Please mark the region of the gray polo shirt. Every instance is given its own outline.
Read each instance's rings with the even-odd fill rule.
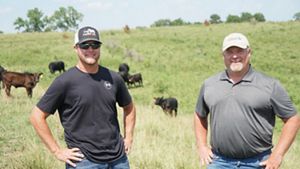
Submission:
[[[254,70],[250,67],[249,71],[239,83],[233,84],[229,79],[225,71],[209,78],[205,81],[201,88],[195,110],[200,117],[207,117],[210,112],[211,144],[213,151],[220,153],[222,155],[232,158],[246,158],[254,156],[273,147],[272,142],[273,129],[275,124],[275,116],[282,118],[288,118],[296,114],[296,109],[292,103],[287,93],[278,80],[267,76]]]

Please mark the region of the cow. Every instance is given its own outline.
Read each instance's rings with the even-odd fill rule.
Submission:
[[[118,70],[120,71],[118,72],[125,72],[129,73],[129,65],[126,63],[121,63],[119,66]]]
[[[143,82],[142,75],[141,73],[138,73],[131,75],[129,73],[128,78],[128,86],[132,85],[136,86],[136,83],[138,83],[138,86],[143,86]]]
[[[51,74],[53,74],[57,71],[59,71],[60,74],[62,70],[64,73],[65,71],[65,65],[63,61],[53,61],[55,62],[50,62],[48,66],[49,69]]]
[[[154,104],[160,106],[163,110],[166,113],[164,114],[168,114],[173,117],[173,116],[175,117],[177,116],[178,102],[176,98],[170,97],[169,98],[157,97],[158,98],[154,98]]]
[[[124,81],[124,83],[125,81],[128,86],[129,84],[128,78],[129,74],[128,72],[127,72],[121,71],[117,73],[121,76]]]
[[[0,88],[1,90],[1,85],[2,77],[2,73],[6,71],[0,64]],[[4,85],[3,83],[2,86]]]
[[[3,82],[5,89],[5,91],[7,96],[10,96],[10,92],[11,86],[14,86],[15,88],[22,87],[26,88],[27,93],[28,97],[32,98],[32,91],[33,89],[39,81],[40,78],[43,73],[27,73],[29,72],[22,73],[16,72],[6,71],[2,73]]]

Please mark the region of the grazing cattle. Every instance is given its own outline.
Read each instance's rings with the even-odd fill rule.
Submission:
[[[119,66],[119,70],[118,68],[119,72],[125,72],[129,73],[129,65],[126,63],[121,63]]]
[[[6,71],[0,64],[0,88],[1,90],[1,85],[2,77],[2,73]],[[3,85],[3,84],[2,83],[2,85]]]
[[[48,67],[51,73],[53,74],[57,71],[59,71],[60,74],[62,70],[64,73],[65,71],[65,65],[63,61],[55,61],[50,63],[49,63]]]
[[[173,97],[168,98],[158,97],[159,98],[154,98],[155,100],[154,104],[157,105],[159,105],[167,115],[167,113],[171,116],[175,116],[176,118],[177,114],[178,103],[176,98],[171,98]],[[174,111],[174,115],[173,113]]]
[[[3,73],[2,74],[2,78],[5,89],[6,95],[9,96],[10,96],[10,92],[11,86],[14,86],[16,88],[21,87],[25,87],[27,92],[28,97],[32,97],[32,91],[33,89],[39,81],[40,77],[43,74],[41,73],[27,73],[29,72],[23,73],[6,71]]]
[[[129,76],[128,72],[121,71],[117,73],[123,78],[124,82],[128,83],[126,84],[129,85],[128,76]]]
[[[143,82],[142,75],[141,73],[135,73],[137,74],[129,75],[128,76],[128,86],[132,85],[136,86],[136,83],[138,83],[138,86],[143,86]]]

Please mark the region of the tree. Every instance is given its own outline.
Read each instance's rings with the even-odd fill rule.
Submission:
[[[294,14],[293,19],[294,17],[295,21],[300,21],[300,12],[296,12],[298,13]]]
[[[176,26],[183,25],[186,23],[180,18],[174,20],[169,24],[172,26]]]
[[[253,17],[251,13],[246,12],[242,12],[244,13],[241,13],[241,19],[240,17],[241,21],[242,22],[250,22]]]
[[[220,16],[216,14],[212,14],[210,17],[210,21],[209,22],[213,24],[214,24],[222,23]]]
[[[227,20],[226,18],[226,23],[237,23],[241,22],[241,20],[239,16],[235,15],[228,15]]]
[[[266,21],[264,15],[261,13],[256,13],[252,16],[254,17],[256,21],[261,22],[265,22]]]
[[[28,20],[25,20],[19,17],[17,19],[14,23],[15,27],[16,25],[15,29],[19,30],[23,28],[24,28],[24,32],[42,32],[45,26],[43,19],[43,14],[38,8],[34,8],[34,9],[29,10],[27,14]]]
[[[171,25],[171,21],[168,19],[161,19],[160,20],[153,22],[155,23],[150,26],[154,27],[169,26]]]
[[[78,28],[78,21],[82,21],[83,17],[83,14],[80,13],[73,8],[74,7],[69,6],[68,8],[60,7],[59,10],[55,11],[53,15],[49,18],[49,24],[50,29],[57,30],[68,31],[70,31],[74,30]]]

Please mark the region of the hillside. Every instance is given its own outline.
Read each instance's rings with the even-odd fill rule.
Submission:
[[[130,156],[133,168],[158,169],[188,169],[199,168],[196,153],[192,127],[193,113],[200,86],[204,79],[224,69],[223,60],[221,54],[221,45],[224,37],[231,32],[241,32],[248,36],[252,50],[252,64],[255,69],[279,79],[290,95],[299,112],[300,109],[300,48],[300,22],[283,22],[285,23],[228,24],[211,25],[207,27],[200,25],[188,26],[132,29],[129,35],[120,30],[115,30],[100,32],[103,43],[100,64],[117,71],[119,64],[125,62],[129,64],[131,73],[142,73],[145,86],[129,89],[137,106],[138,117],[135,138],[135,148]],[[28,121],[28,117],[31,110],[53,80],[59,74],[51,75],[48,69],[49,62],[56,60],[64,60],[67,69],[76,64],[77,58],[73,49],[73,33],[33,33],[11,34],[0,34],[0,65],[11,71],[43,72],[44,76],[34,90],[32,99],[28,99],[24,88],[12,89],[13,98],[7,98],[1,89],[0,104],[0,156],[5,158],[0,160],[0,168],[18,168],[22,166],[34,168],[55,168],[63,165],[53,159],[51,155],[44,147],[33,131]],[[153,105],[153,97],[166,96],[176,97],[179,101],[179,111],[178,116],[175,120],[165,116],[159,107]],[[300,164],[296,159],[300,151],[300,137],[298,136],[295,143],[287,155],[283,168],[290,169],[296,169]],[[50,121],[55,136],[63,144],[63,132],[59,124],[58,116],[54,116]],[[275,139],[277,139],[279,130],[282,124],[278,121],[275,131]],[[15,162],[9,163],[15,158],[19,159]]]

